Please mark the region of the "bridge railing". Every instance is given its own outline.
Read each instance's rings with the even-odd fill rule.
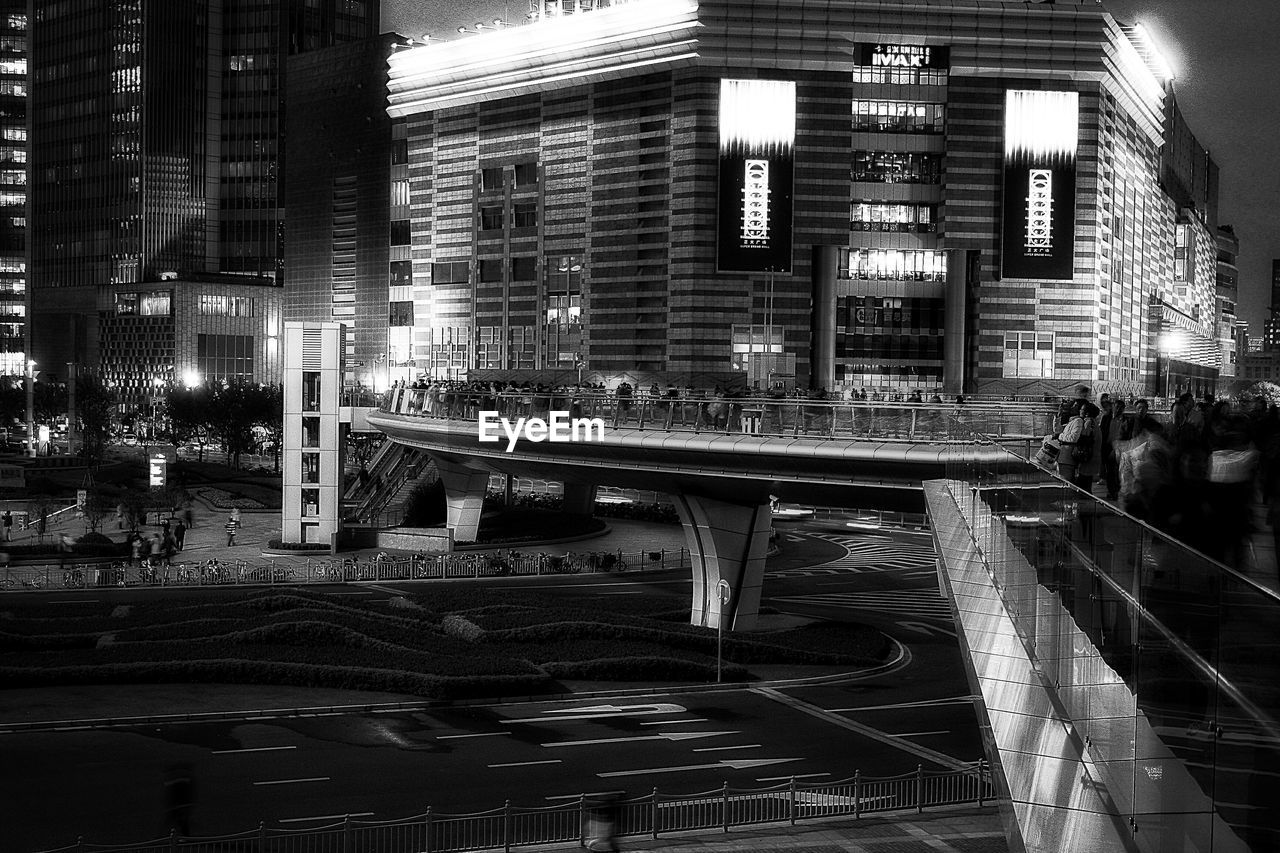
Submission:
[[[389,391],[382,400],[382,412],[478,424],[481,412],[492,412],[513,422],[520,418],[548,418],[551,412],[566,412],[570,418],[598,418],[613,429],[661,430],[719,434],[753,434],[773,436],[927,442],[948,441],[957,423],[967,428],[961,440],[968,441],[973,431],[992,436],[1041,437],[1052,431],[1056,405],[1040,403],[912,403],[877,401],[839,401],[777,397],[716,397],[692,395],[656,397],[645,394],[632,396],[574,391],[566,392],[493,393],[403,388]]]
[[[422,814],[394,821],[366,821],[348,817],[327,826],[298,830],[267,827],[216,837],[179,839],[176,835],[129,845],[78,844],[42,853],[67,853],[84,850],[110,853],[166,853],[179,849],[188,853],[334,853],[338,851],[377,851],[381,853],[455,853],[459,851],[499,850],[554,843],[589,844],[600,826],[599,803],[585,794],[551,806],[515,806],[509,800],[501,807],[468,814],[441,814],[429,809]],[[918,769],[898,776],[878,778],[856,775],[846,780],[812,783],[793,778],[767,788],[741,789],[724,786],[696,794],[665,794],[657,790],[617,802],[617,835],[656,838],[665,833],[699,830],[727,831],[737,826],[796,823],[804,820],[908,811],[922,813],[924,809],[967,804],[984,805],[994,798],[989,769],[981,760],[965,769],[938,771]]]
[[[1252,850],[1275,850],[1280,842],[1280,815],[1271,792],[1253,782],[1261,769],[1280,766],[1280,643],[1280,595],[1275,591],[1277,566],[1271,554],[1261,558],[1247,536],[1187,515],[1211,509],[1226,493],[1210,482],[1187,494],[1166,489],[1152,506],[1150,517],[1159,527],[1137,518],[977,435],[971,437],[982,453],[956,445],[947,466],[949,488],[995,588],[1027,651],[1075,724],[1122,815],[1147,839],[1161,838],[1152,849],[1181,849],[1181,838],[1208,839],[1231,828]],[[1175,529],[1231,560],[1231,565],[1212,559],[1168,534]]]

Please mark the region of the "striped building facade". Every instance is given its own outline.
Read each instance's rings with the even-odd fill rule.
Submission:
[[[1118,393],[1160,393],[1173,346],[1194,349],[1214,333],[1214,263],[1175,264],[1176,255],[1215,256],[1210,206],[1168,196],[1160,186],[1169,88],[1148,42],[1093,3],[1033,4],[992,0],[752,0],[635,0],[442,42],[400,47],[391,57],[389,113],[407,122],[414,295],[414,358],[432,377],[569,376],[576,370],[608,380],[775,385],[1038,395],[1083,381]],[[720,89],[725,79],[795,84],[788,258],[744,270],[726,267],[722,219],[736,210],[723,191],[717,146],[727,119]],[[1012,263],[1005,219],[1028,212],[1029,196],[1008,192],[1007,134],[1018,133],[1012,104],[1066,98],[1078,112],[1064,170],[1042,209],[1055,211],[1056,273],[1036,273],[1046,248],[1028,249],[1029,265]]]

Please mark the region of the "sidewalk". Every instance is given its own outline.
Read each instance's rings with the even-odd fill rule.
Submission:
[[[244,560],[251,563],[260,563],[273,559],[277,564],[294,563],[303,564],[316,556],[263,557],[261,553],[269,541],[280,537],[281,517],[279,510],[240,510],[240,527],[236,534],[234,546],[228,547],[225,526],[231,510],[216,508],[197,496],[194,511],[194,526],[187,532],[185,546],[177,559],[201,561],[215,557],[226,560]],[[605,519],[611,530],[602,536],[548,545],[494,545],[491,550],[510,550],[532,554],[543,552],[558,555],[568,552],[583,553],[601,551],[632,553],[663,550],[675,551],[688,546],[681,526],[621,519]],[[368,560],[382,550],[376,547],[342,551],[341,556]],[[107,534],[117,539],[121,531],[107,529]],[[155,525],[149,525],[144,532],[159,531]]]
[[[727,833],[708,830],[664,836],[655,839],[636,836],[619,838],[621,851],[661,851],[665,853],[792,853],[968,853],[1006,853],[1009,849],[996,807],[958,806],[932,809],[920,814],[909,812],[859,818],[844,817],[800,822],[795,825],[765,825],[733,828]],[[544,853],[569,853],[583,850],[575,843],[523,848]]]

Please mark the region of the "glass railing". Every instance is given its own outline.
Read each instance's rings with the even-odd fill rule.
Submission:
[[[987,402],[977,403],[914,403],[871,401],[836,401],[789,397],[636,396],[620,397],[615,394],[564,391],[560,392],[503,393],[404,388],[389,391],[381,401],[381,412],[476,423],[482,411],[496,412],[502,418],[547,418],[550,412],[567,412],[571,418],[600,418],[608,428],[731,434],[747,434],[933,442],[948,440],[950,424],[962,424],[977,432],[1006,439],[1023,448],[1024,458],[1052,428],[1056,406],[1040,403]]]
[[[1280,850],[1280,814],[1273,784],[1280,762],[1280,604],[1273,561],[1238,570],[1213,560],[994,443],[972,435],[967,424],[951,424],[948,486],[995,586],[1029,656],[1043,672],[1107,782],[1108,791],[1143,849]],[[971,446],[958,443],[968,433]]]

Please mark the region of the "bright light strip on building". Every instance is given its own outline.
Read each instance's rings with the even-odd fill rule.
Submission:
[[[738,156],[743,155],[775,156],[790,153],[795,140],[796,124],[796,87],[794,81],[721,79],[720,100],[720,151],[722,155]]]
[[[1175,79],[1176,75],[1171,64],[1168,62],[1149,29],[1139,22],[1132,29],[1138,43],[1135,47],[1153,73],[1164,82]]]
[[[1010,90],[1006,94],[1006,114],[1005,155],[1007,160],[1027,160],[1043,165],[1074,160],[1078,148],[1079,108],[1078,92]]]
[[[623,70],[692,60],[696,56],[697,0],[646,0],[565,16],[548,17],[525,26],[494,29],[460,39],[397,51],[389,59],[389,115],[397,117],[479,101],[493,100],[557,84],[581,84],[608,77]]]

